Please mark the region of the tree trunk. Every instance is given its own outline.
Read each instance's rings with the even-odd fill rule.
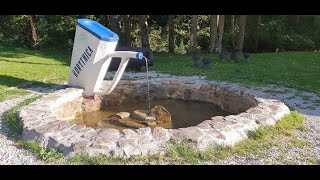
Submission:
[[[142,47],[146,47],[150,48],[149,40],[148,27],[147,19],[147,15],[139,15],[139,23],[141,34],[140,32],[141,36],[141,41]]]
[[[259,37],[260,25],[261,19],[261,15],[258,15],[257,18],[257,20],[255,28],[253,32],[253,48],[254,52],[257,52],[258,48]]]
[[[35,46],[38,42],[38,38],[36,30],[35,17],[35,15],[29,15],[30,29],[30,34],[32,46]]]
[[[219,15],[218,30],[218,41],[217,46],[219,54],[220,53],[222,49],[222,42],[223,38],[224,30],[225,16],[223,15]]]
[[[105,27],[110,28],[109,25],[110,27],[110,17],[107,15],[105,15],[104,18],[104,23]]]
[[[217,32],[217,21],[218,15],[210,15],[210,44],[209,51],[210,53],[215,52],[216,48]]]
[[[231,15],[231,30],[232,34],[231,37],[232,43],[232,47],[235,47],[236,45],[236,39],[235,36],[236,38],[235,34],[236,34],[235,30],[236,32],[235,27],[235,16],[233,15]]]
[[[191,18],[191,25],[190,36],[189,53],[192,54],[196,52],[197,50],[197,25],[198,15],[192,15]]]
[[[297,25],[300,21],[300,15],[291,15],[290,18],[291,16],[291,21],[293,25]]]
[[[120,45],[124,44],[121,42],[123,41],[120,25],[120,15],[109,15],[109,20],[111,24],[111,25],[110,29],[119,36],[119,39],[118,44]]]
[[[236,46],[237,49],[241,49],[240,53],[241,52],[242,52],[244,40],[245,31],[246,21],[246,15],[240,15],[239,24],[240,29],[239,31],[238,40]]]
[[[168,47],[169,49],[169,53],[174,53],[174,47],[175,49],[174,40],[174,15],[169,15],[168,23],[168,27],[169,41]]]
[[[131,46],[131,34],[130,36],[131,31],[130,20],[130,15],[124,15],[124,19],[125,33],[124,31],[125,35],[125,43],[123,43],[127,46]]]

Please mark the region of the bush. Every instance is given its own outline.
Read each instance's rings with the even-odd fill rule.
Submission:
[[[167,52],[168,46],[168,39],[164,33],[162,33],[162,29],[160,26],[159,30],[157,29],[155,29],[151,30],[149,35],[150,47],[153,50],[151,51],[162,52]]]
[[[306,50],[311,50],[315,48],[315,44],[310,38],[301,36],[302,35],[294,34],[292,35],[287,35],[283,36],[282,41],[283,39],[285,49],[288,50],[294,51],[295,50],[303,51]]]
[[[199,49],[203,51],[207,51],[209,50],[210,42],[210,28],[208,27],[207,27],[200,29],[198,32],[198,46],[201,48]]]
[[[59,49],[64,50],[71,50],[73,47],[73,41],[75,33],[77,18],[79,17],[75,16],[46,16],[45,19],[40,20],[38,24],[38,31],[39,41],[40,39],[39,45],[40,47],[51,48]]]
[[[180,54],[186,54],[187,53],[187,49],[188,47],[189,46],[185,45],[181,40],[179,46],[176,45],[175,48],[175,53]]]

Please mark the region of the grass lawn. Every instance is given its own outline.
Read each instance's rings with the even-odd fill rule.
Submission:
[[[71,53],[64,53],[56,51],[38,51],[4,46],[0,46],[0,102],[8,98],[26,94],[28,93],[23,89],[29,87],[31,82],[35,86],[46,86],[52,84],[57,84],[65,82],[68,79],[69,67]]]
[[[203,69],[194,67],[192,59],[190,55],[177,55],[155,54],[155,61],[152,69],[162,72],[177,75],[181,75],[185,76],[194,75],[207,76],[207,79],[219,81],[239,83],[246,85],[268,85],[272,84],[295,88],[304,90],[308,90],[320,93],[320,52],[280,52],[276,53],[261,53],[252,55],[252,59],[250,63],[235,63],[229,62],[223,63],[218,59],[217,55],[203,54],[200,57],[210,57],[214,62],[213,69]]]
[[[277,53],[267,53],[253,54],[251,63],[230,63],[232,62],[221,63],[216,55],[201,54],[201,57],[208,57],[214,60],[214,66],[212,70],[193,67],[191,56],[187,55],[173,55],[162,53],[154,53],[154,65],[151,69],[161,72],[184,76],[193,75],[207,76],[207,78],[211,80],[240,83],[244,85],[264,85],[271,84],[282,85],[288,87],[293,87],[299,89],[308,90],[320,93],[320,52],[279,52]],[[4,46],[0,46],[0,102],[6,99],[19,95],[26,94],[25,88],[29,86],[31,81],[34,86],[46,86],[52,84],[59,84],[64,83],[68,80],[69,66],[71,56],[71,52],[26,50],[27,49]]]

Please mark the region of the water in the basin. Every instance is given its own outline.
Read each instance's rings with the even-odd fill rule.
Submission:
[[[164,106],[170,113],[172,116],[172,121],[165,123],[155,125],[164,128],[177,128],[194,126],[200,123],[205,120],[211,119],[212,116],[223,116],[230,115],[230,113],[223,111],[217,106],[213,104],[204,102],[186,101],[180,100],[167,99],[163,100],[155,100],[151,101],[151,106],[160,105]],[[123,104],[118,106],[108,107],[108,109],[94,112],[83,115],[82,119],[72,120],[73,123],[85,125],[94,128],[114,128],[120,130],[127,128],[126,126],[116,125],[109,123],[105,123],[101,126],[101,122],[111,115],[114,115],[120,112],[127,112],[131,113],[136,110],[146,110],[145,102],[138,102],[140,103]]]

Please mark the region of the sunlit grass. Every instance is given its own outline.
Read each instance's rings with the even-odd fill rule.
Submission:
[[[155,54],[154,66],[151,68],[154,70],[172,74],[172,75],[189,76],[207,76],[207,79],[212,80],[239,83],[246,85],[260,86],[267,85],[278,85],[316,92],[320,92],[320,52],[279,52],[277,53],[261,53],[252,55],[252,59],[250,63],[235,63],[228,61],[223,63],[219,60],[217,55],[211,54],[200,54],[201,57],[208,57],[213,60],[214,64],[212,69],[202,69],[193,66],[193,61],[190,55],[170,55],[162,53]]]

